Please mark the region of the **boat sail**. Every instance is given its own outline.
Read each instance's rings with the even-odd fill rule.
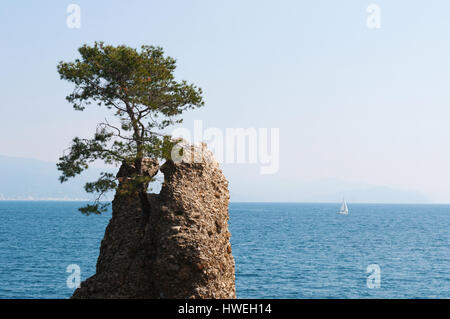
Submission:
[[[343,202],[341,206],[340,211],[339,210],[338,214],[342,214],[347,215],[349,213],[348,210],[347,204],[345,200],[343,200]]]

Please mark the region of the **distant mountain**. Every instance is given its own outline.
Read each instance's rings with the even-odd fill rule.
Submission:
[[[231,201],[292,202],[340,202],[344,196],[348,202],[375,203],[427,203],[431,201],[425,196],[418,192],[362,183],[349,182],[333,179],[310,182],[303,182],[273,175],[247,174],[250,170],[240,169],[232,169],[228,167],[224,172],[230,184]],[[58,180],[59,174],[54,163],[31,159],[0,156],[0,199],[18,199],[23,200],[30,199],[41,200],[46,199],[69,200],[81,200],[92,199],[93,195],[85,193],[83,186],[88,181],[93,181],[97,179],[99,174],[103,169],[92,167],[81,175],[62,184]],[[153,185],[151,192],[159,192],[161,181]],[[112,173],[118,169],[106,169]],[[161,180],[161,173],[157,176]]]
[[[344,196],[348,202],[359,203],[430,203],[430,200],[420,192],[364,183],[351,182],[333,179],[306,182],[286,179],[281,180],[273,176],[260,176],[254,175],[252,178],[242,179],[242,176],[236,176],[235,180],[232,173],[227,175],[230,180],[231,192],[230,196],[232,201],[276,202],[340,202]],[[241,183],[236,182],[240,177]]]
[[[381,186],[371,186],[367,187],[349,189],[328,193],[316,194],[305,198],[305,201],[310,202],[335,202],[340,200],[344,197],[348,202],[361,203],[428,203],[431,201],[425,196],[418,192],[397,189]]]
[[[95,181],[102,169],[97,168],[91,168],[81,175],[62,184],[58,180],[60,173],[57,169],[55,163],[46,162],[34,159],[20,158],[0,156],[0,199],[35,200],[47,199],[70,200],[80,200],[91,199],[92,195],[85,193],[83,186],[88,181]]]

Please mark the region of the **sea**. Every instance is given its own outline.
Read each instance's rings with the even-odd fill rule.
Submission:
[[[450,205],[356,204],[349,203],[349,215],[336,214],[341,204],[289,203],[231,203],[229,226],[231,234],[232,251],[236,265],[236,294],[240,298],[450,298]],[[79,272],[82,281],[94,274],[100,243],[111,214],[107,213],[99,216],[84,216],[76,210],[84,203],[76,202],[36,201],[0,201],[0,298],[69,298],[74,290],[73,274]]]

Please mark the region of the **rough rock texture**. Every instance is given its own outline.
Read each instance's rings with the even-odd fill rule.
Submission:
[[[229,199],[228,184],[212,154],[206,150],[204,144],[190,148],[185,144],[181,162],[168,161],[160,169],[164,175],[164,181],[160,194],[149,194],[151,212],[148,218],[141,211],[139,199],[135,196],[120,195],[120,186],[113,202],[113,214],[102,241],[95,275],[84,281],[71,298],[235,298],[235,271],[228,230],[228,203]],[[147,159],[142,166],[151,177],[157,174],[158,163]],[[122,167],[118,173],[118,177],[126,177],[128,168]],[[194,154],[203,154],[197,162],[192,161]]]

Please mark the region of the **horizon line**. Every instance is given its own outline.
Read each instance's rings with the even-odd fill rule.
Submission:
[[[339,201],[334,202],[326,201],[318,202],[300,201],[230,201],[229,204],[337,204],[342,203]],[[67,198],[69,199],[59,198],[54,198],[32,199],[1,199],[0,197],[0,202],[92,202],[92,200],[87,199]],[[357,205],[363,204],[380,205],[450,205],[450,203],[446,202],[362,202],[359,201],[355,202],[346,202],[350,205],[356,204]],[[112,200],[107,201],[101,201],[104,202],[112,202]]]

